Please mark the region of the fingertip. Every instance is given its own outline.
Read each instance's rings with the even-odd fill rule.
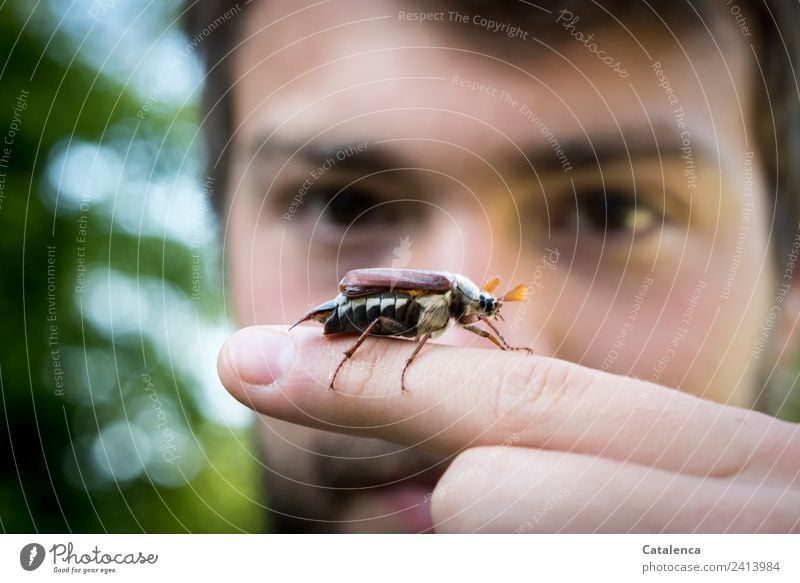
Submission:
[[[236,357],[233,353],[232,342],[232,337],[239,333],[238,331],[226,340],[218,352],[216,365],[218,376],[222,384],[229,393],[238,401],[244,405],[249,407],[253,406],[248,390],[239,373],[236,362]]]
[[[217,374],[224,387],[230,391],[238,377],[234,366],[230,358],[229,351],[229,339],[226,339],[218,352],[216,362]]]
[[[238,330],[228,338],[221,348],[217,360],[218,375],[222,383],[235,398],[248,406],[252,406],[252,390],[270,386],[280,379],[291,365],[293,359],[295,342],[284,326],[252,326]]]

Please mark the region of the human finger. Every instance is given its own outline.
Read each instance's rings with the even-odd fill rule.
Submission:
[[[467,450],[453,461],[431,494],[432,516],[436,532],[570,532],[574,533],[619,532],[662,533],[796,532],[800,527],[800,488],[786,484],[755,480],[740,476],[726,478],[694,476],[612,459],[578,454],[517,447],[481,447]]]
[[[219,355],[219,371],[222,381],[237,399],[262,413],[289,421],[336,431],[375,436],[450,456],[468,447],[506,443],[608,457],[670,470],[707,475],[727,475],[748,470],[771,473],[790,479],[796,473],[796,460],[800,458],[800,435],[798,427],[755,412],[724,406],[644,381],[595,370],[557,359],[480,348],[428,345],[408,369],[406,380],[409,391],[400,390],[401,373],[415,346],[412,342],[387,338],[368,338],[341,370],[336,380],[337,390],[329,390],[331,374],[343,360],[343,352],[352,346],[355,338],[324,336],[316,328],[300,327],[289,332],[283,327],[259,327],[244,328],[231,337]]]

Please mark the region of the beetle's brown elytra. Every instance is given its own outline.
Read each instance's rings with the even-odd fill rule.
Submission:
[[[309,311],[292,326],[311,320],[323,323],[325,335],[340,334],[359,334],[359,338],[347,351],[331,377],[329,388],[333,390],[336,377],[342,367],[368,336],[389,336],[414,338],[419,342],[405,364],[401,378],[401,390],[406,391],[405,380],[406,370],[428,340],[441,334],[447,329],[450,319],[454,319],[459,326],[488,339],[503,350],[518,350],[534,353],[529,347],[511,347],[488,318],[501,318],[499,311],[503,302],[524,301],[527,296],[528,286],[524,284],[518,285],[501,297],[491,295],[501,280],[497,277],[490,278],[480,290],[471,280],[459,274],[421,270],[381,268],[351,270],[339,284],[339,295]],[[479,321],[485,323],[490,332],[478,326]]]

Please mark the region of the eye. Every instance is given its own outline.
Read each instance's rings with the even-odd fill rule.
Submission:
[[[356,229],[368,227],[390,226],[398,222],[401,218],[395,205],[391,204],[385,197],[365,189],[355,188],[350,188],[340,191],[333,188],[328,188],[309,193],[308,210],[324,224],[334,228],[345,229]]]
[[[568,226],[583,231],[587,229],[606,236],[614,236],[628,234],[641,234],[657,226],[661,220],[661,213],[648,203],[630,193],[621,190],[605,189],[592,189],[577,192],[577,200],[561,211],[561,216],[556,218],[558,226]]]

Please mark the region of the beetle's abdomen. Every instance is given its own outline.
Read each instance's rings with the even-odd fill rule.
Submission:
[[[324,334],[345,333],[361,333],[373,322],[381,316],[387,319],[373,331],[377,335],[417,337],[417,325],[420,317],[421,307],[411,294],[401,291],[388,291],[362,297],[350,298],[343,295],[338,296],[336,300],[336,307],[324,323]]]

